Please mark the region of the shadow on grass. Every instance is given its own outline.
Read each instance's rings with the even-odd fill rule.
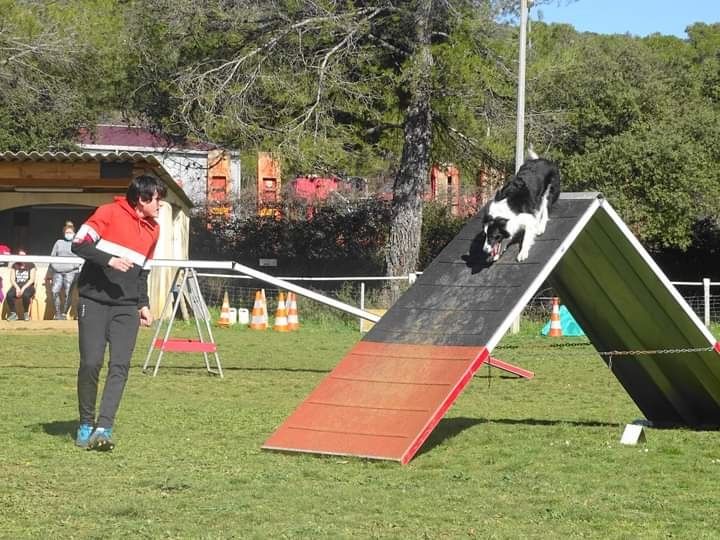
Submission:
[[[418,456],[430,451],[434,448],[453,438],[465,430],[480,424],[494,424],[517,425],[542,426],[567,425],[582,427],[617,427],[618,423],[591,421],[557,420],[551,420],[527,418],[523,419],[495,419],[456,417],[442,419],[417,453]]]
[[[477,373],[472,377],[475,379],[507,379],[528,380],[523,377],[517,375],[502,373],[503,374],[498,374],[495,372],[491,373]]]
[[[441,420],[425,442],[423,444],[417,454],[418,456],[430,451],[437,446],[451,439],[467,429],[481,423],[487,423],[487,419],[460,417],[446,418]]]
[[[584,421],[568,420],[554,420],[526,418],[524,419],[484,419],[482,423],[490,423],[512,425],[548,426],[561,425],[567,425],[581,427],[616,427],[620,424],[616,422]]]
[[[279,368],[222,366],[223,370],[230,372],[234,371],[263,372],[311,373],[319,373],[317,374],[329,373],[332,369],[302,368]],[[0,369],[45,370],[61,370],[68,369],[77,370],[77,364],[64,366],[56,365],[28,366],[30,365],[4,365],[0,364]],[[170,371],[195,371],[206,372],[204,365],[182,366],[169,366],[161,365],[160,369]],[[138,369],[142,370],[142,364],[133,365],[131,369]],[[155,365],[150,365],[147,370],[150,374]]]
[[[54,370],[71,369],[76,371],[78,367],[77,364],[71,365],[44,365],[40,366],[36,365],[22,365],[16,364],[12,365],[4,364],[0,364],[0,369],[12,369],[35,370]]]
[[[53,436],[58,436],[63,437],[68,436],[74,437],[77,426],[78,425],[77,420],[72,420],[68,421],[55,421],[38,424],[46,434]]]
[[[254,367],[231,367],[222,366],[223,372],[228,372],[237,371],[241,372],[245,371],[250,372],[276,372],[299,373],[316,373],[321,374],[330,372],[330,369],[300,368],[276,368]],[[204,366],[167,366],[161,365],[160,370],[174,371],[178,371],[182,372],[187,371],[207,372]],[[148,366],[147,373],[152,374],[152,366]]]

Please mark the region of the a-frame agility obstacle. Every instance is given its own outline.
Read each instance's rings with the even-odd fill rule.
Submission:
[[[516,263],[517,246],[511,246],[497,262],[487,268],[473,262],[483,212],[472,218],[403,296],[267,440],[262,448],[282,451],[345,455],[409,462],[478,369],[482,365],[543,282],[550,281],[598,351],[644,351],[643,355],[618,355],[611,360],[613,373],[645,416],[652,424],[715,428],[720,425],[720,349],[710,333],[608,203],[597,193],[563,194],[554,207],[546,232],[536,240],[527,261]]]

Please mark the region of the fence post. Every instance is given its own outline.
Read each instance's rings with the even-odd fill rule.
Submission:
[[[704,322],[705,326],[709,328],[710,324],[710,278],[703,278],[703,285],[704,307]]]
[[[365,309],[365,282],[361,282],[360,285],[360,309],[363,310]],[[364,319],[360,318],[358,319],[359,323],[359,327],[361,334],[363,330],[363,320]]]

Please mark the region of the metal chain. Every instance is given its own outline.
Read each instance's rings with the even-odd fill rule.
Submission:
[[[532,347],[542,349],[561,348],[586,347],[593,345],[589,342],[578,342],[576,343],[551,343],[553,344],[544,343],[540,345],[536,343]],[[511,350],[523,348],[527,348],[527,345],[498,345],[494,350]]]
[[[602,356],[633,356],[648,355],[671,354],[687,353],[706,352],[710,352],[714,350],[712,347],[705,347],[703,348],[681,348],[671,349],[649,350],[638,350],[616,351],[611,351],[598,352],[596,353]]]
[[[701,348],[676,348],[649,350],[627,350],[621,351],[617,350],[609,351],[597,351],[596,354],[603,356],[632,356],[649,355],[674,354],[704,352],[710,352],[715,349],[712,347],[703,347]],[[533,348],[544,348],[548,349],[557,348],[561,349],[563,348],[584,347],[593,346],[588,341],[581,343],[564,343],[548,344],[541,347],[536,346]],[[519,349],[521,345],[507,345],[495,347],[497,349]]]

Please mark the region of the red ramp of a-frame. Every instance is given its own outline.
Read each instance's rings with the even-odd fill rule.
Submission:
[[[554,206],[547,230],[536,242],[527,261],[516,262],[518,248],[515,244],[493,265],[480,269],[462,256],[473,253],[483,226],[482,211],[470,221],[381,319],[262,446],[266,449],[296,452],[344,455],[409,462],[483,362],[490,361],[489,354],[547,275],[560,246],[581,224],[583,218],[596,202],[596,198],[561,200]]]
[[[482,363],[489,357],[488,350],[475,347],[395,344],[360,341],[270,438],[262,446],[266,449],[354,456],[399,461],[404,464],[411,459]]]

